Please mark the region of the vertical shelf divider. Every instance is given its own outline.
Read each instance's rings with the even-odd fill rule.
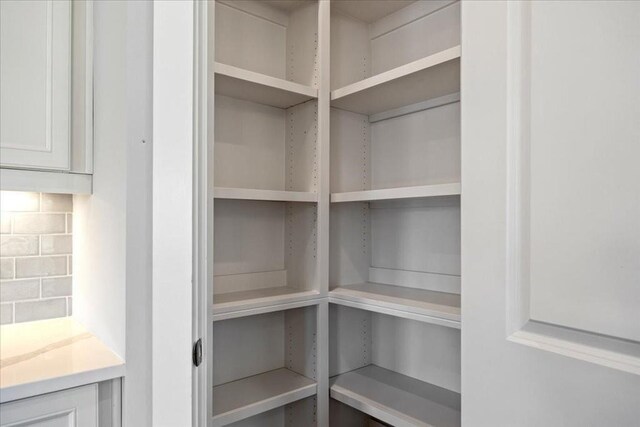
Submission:
[[[319,288],[322,296],[326,297],[328,301],[329,277],[329,226],[330,204],[330,19],[331,2],[320,0],[318,6],[318,110],[318,136],[317,140],[319,157],[318,193],[318,238],[317,255]],[[329,426],[329,330],[328,303],[323,301],[318,307],[317,364],[318,382],[317,406],[317,426]]]

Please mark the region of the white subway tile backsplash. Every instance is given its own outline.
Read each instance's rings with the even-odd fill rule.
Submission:
[[[73,227],[73,214],[67,213],[66,218],[66,232],[70,234],[72,233]]]
[[[54,299],[49,299],[33,301],[17,302],[15,304],[15,322],[20,322],[38,320],[61,317],[65,317],[67,312],[66,303],[66,298],[56,298]]]
[[[22,300],[36,299],[40,297],[40,279],[28,279],[26,280],[18,280],[0,281],[0,302],[8,302]]]
[[[14,279],[14,258],[0,258],[0,279]]]
[[[72,254],[72,235],[41,235],[41,255],[64,254]]]
[[[38,236],[24,235],[26,236],[6,235],[2,235],[0,238],[0,257],[20,256],[37,255],[39,254],[39,240]]]
[[[0,214],[0,234],[7,234],[11,233],[11,213],[7,212],[2,212],[2,214]]]
[[[0,304],[0,325],[8,324],[13,323],[13,305],[12,303],[8,303],[6,304]]]
[[[72,295],[72,276],[65,276],[64,277],[46,278],[42,278],[42,297],[45,298],[51,297],[70,296]]]
[[[72,198],[70,195],[62,194],[45,193],[41,193],[41,207],[40,212],[68,212],[72,211]]]
[[[0,194],[0,208],[2,211],[23,212],[38,212],[39,210],[40,193],[8,191],[2,191]]]
[[[2,323],[21,322],[72,315],[72,277],[71,269],[72,259],[73,199],[72,195],[0,191],[1,199],[0,212],[0,299],[2,310]]]
[[[13,215],[13,234],[42,234],[65,233],[66,229],[66,214],[61,214],[30,213],[30,214]]]
[[[28,278],[35,277],[56,276],[67,275],[67,256],[42,256],[40,257],[34,257],[16,258],[15,275],[16,278]]]

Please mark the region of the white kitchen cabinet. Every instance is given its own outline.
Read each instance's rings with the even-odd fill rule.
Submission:
[[[51,1],[9,1],[0,2],[0,69],[0,165],[4,168],[15,168],[31,170],[47,170],[92,173],[93,105],[93,71],[92,67],[93,51],[92,31],[93,23],[93,2]]]
[[[3,1],[0,5],[1,33],[0,37],[1,49],[1,122],[0,147],[3,166],[11,166],[68,170],[70,165],[71,69],[71,1]]]
[[[88,385],[2,404],[0,408],[0,426],[5,427],[17,426],[34,427],[66,427],[71,426],[98,427],[98,383]]]

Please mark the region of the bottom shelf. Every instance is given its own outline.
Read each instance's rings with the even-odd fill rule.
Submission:
[[[382,421],[397,426],[414,426],[457,427],[461,425],[460,406],[460,394],[374,365],[364,367],[332,378],[330,384],[330,393],[331,397],[358,410]]]
[[[224,426],[279,407],[316,394],[317,387],[314,381],[285,368],[282,368],[213,387],[213,426]]]

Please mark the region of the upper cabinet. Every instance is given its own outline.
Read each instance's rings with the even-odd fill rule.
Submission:
[[[52,1],[9,1],[0,2],[0,85],[1,116],[0,123],[0,163],[1,167],[91,173],[92,108],[92,44],[91,40],[92,6],[90,2]]]
[[[71,2],[37,1],[3,1],[0,5],[1,29],[0,63],[1,67],[1,134],[0,141],[2,165],[12,166],[68,170],[70,166],[70,104],[71,54]]]

